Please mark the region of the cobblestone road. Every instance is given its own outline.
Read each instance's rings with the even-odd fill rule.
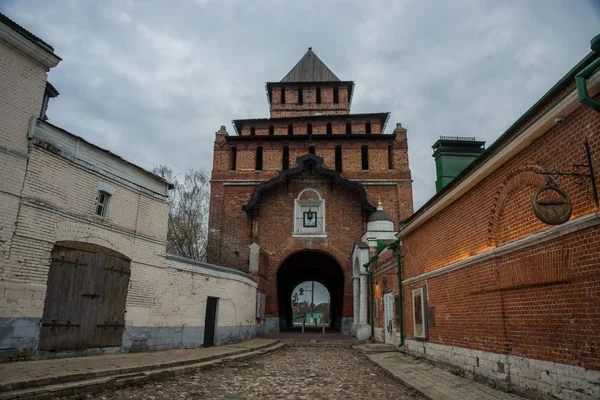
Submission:
[[[240,362],[231,362],[222,366],[167,380],[129,387],[115,391],[68,398],[72,399],[89,398],[108,400],[117,399],[148,399],[152,400],[169,399],[367,399],[426,399],[414,391],[404,386],[386,374],[357,351],[349,348],[335,347],[287,347],[276,352]]]

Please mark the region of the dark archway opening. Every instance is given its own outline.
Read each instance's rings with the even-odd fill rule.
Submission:
[[[298,252],[288,257],[281,265],[277,274],[278,309],[281,330],[293,328],[292,294],[295,288],[301,283],[307,281],[315,281],[320,283],[328,290],[330,297],[330,327],[334,330],[340,330],[343,306],[344,274],[338,263],[330,256],[324,253],[306,250]]]

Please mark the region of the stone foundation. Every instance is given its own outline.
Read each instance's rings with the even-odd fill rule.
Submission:
[[[562,399],[595,399],[600,398],[600,371],[562,364],[521,357],[500,354],[432,343],[412,340],[407,340],[402,350],[413,356],[432,361],[469,378],[485,382],[489,385],[504,390],[520,394],[530,398],[541,399],[550,397]]]

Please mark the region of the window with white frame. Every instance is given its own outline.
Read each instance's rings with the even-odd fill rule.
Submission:
[[[103,191],[99,191],[96,204],[96,215],[100,216],[105,218],[108,217],[108,209],[110,201],[111,195],[108,193]]]
[[[325,224],[325,201],[315,189],[304,189],[295,200],[294,209],[294,231],[293,236],[320,237],[326,237]]]
[[[427,334],[426,299],[426,294],[425,287],[421,287],[416,289],[413,289],[412,294],[413,318],[414,332],[414,338],[427,338]]]
[[[96,215],[104,218],[108,218],[109,212],[110,201],[115,189],[112,185],[101,181],[98,185],[98,195],[96,201],[96,206],[95,213]]]

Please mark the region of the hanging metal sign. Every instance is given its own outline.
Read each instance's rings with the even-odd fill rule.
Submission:
[[[572,214],[572,210],[570,198],[567,195],[562,189],[550,182],[546,185],[537,189],[532,197],[532,203],[533,211],[536,217],[543,222],[550,225],[558,225],[568,221]],[[559,194],[561,198],[548,198],[540,199],[539,196],[546,191],[553,191]]]

